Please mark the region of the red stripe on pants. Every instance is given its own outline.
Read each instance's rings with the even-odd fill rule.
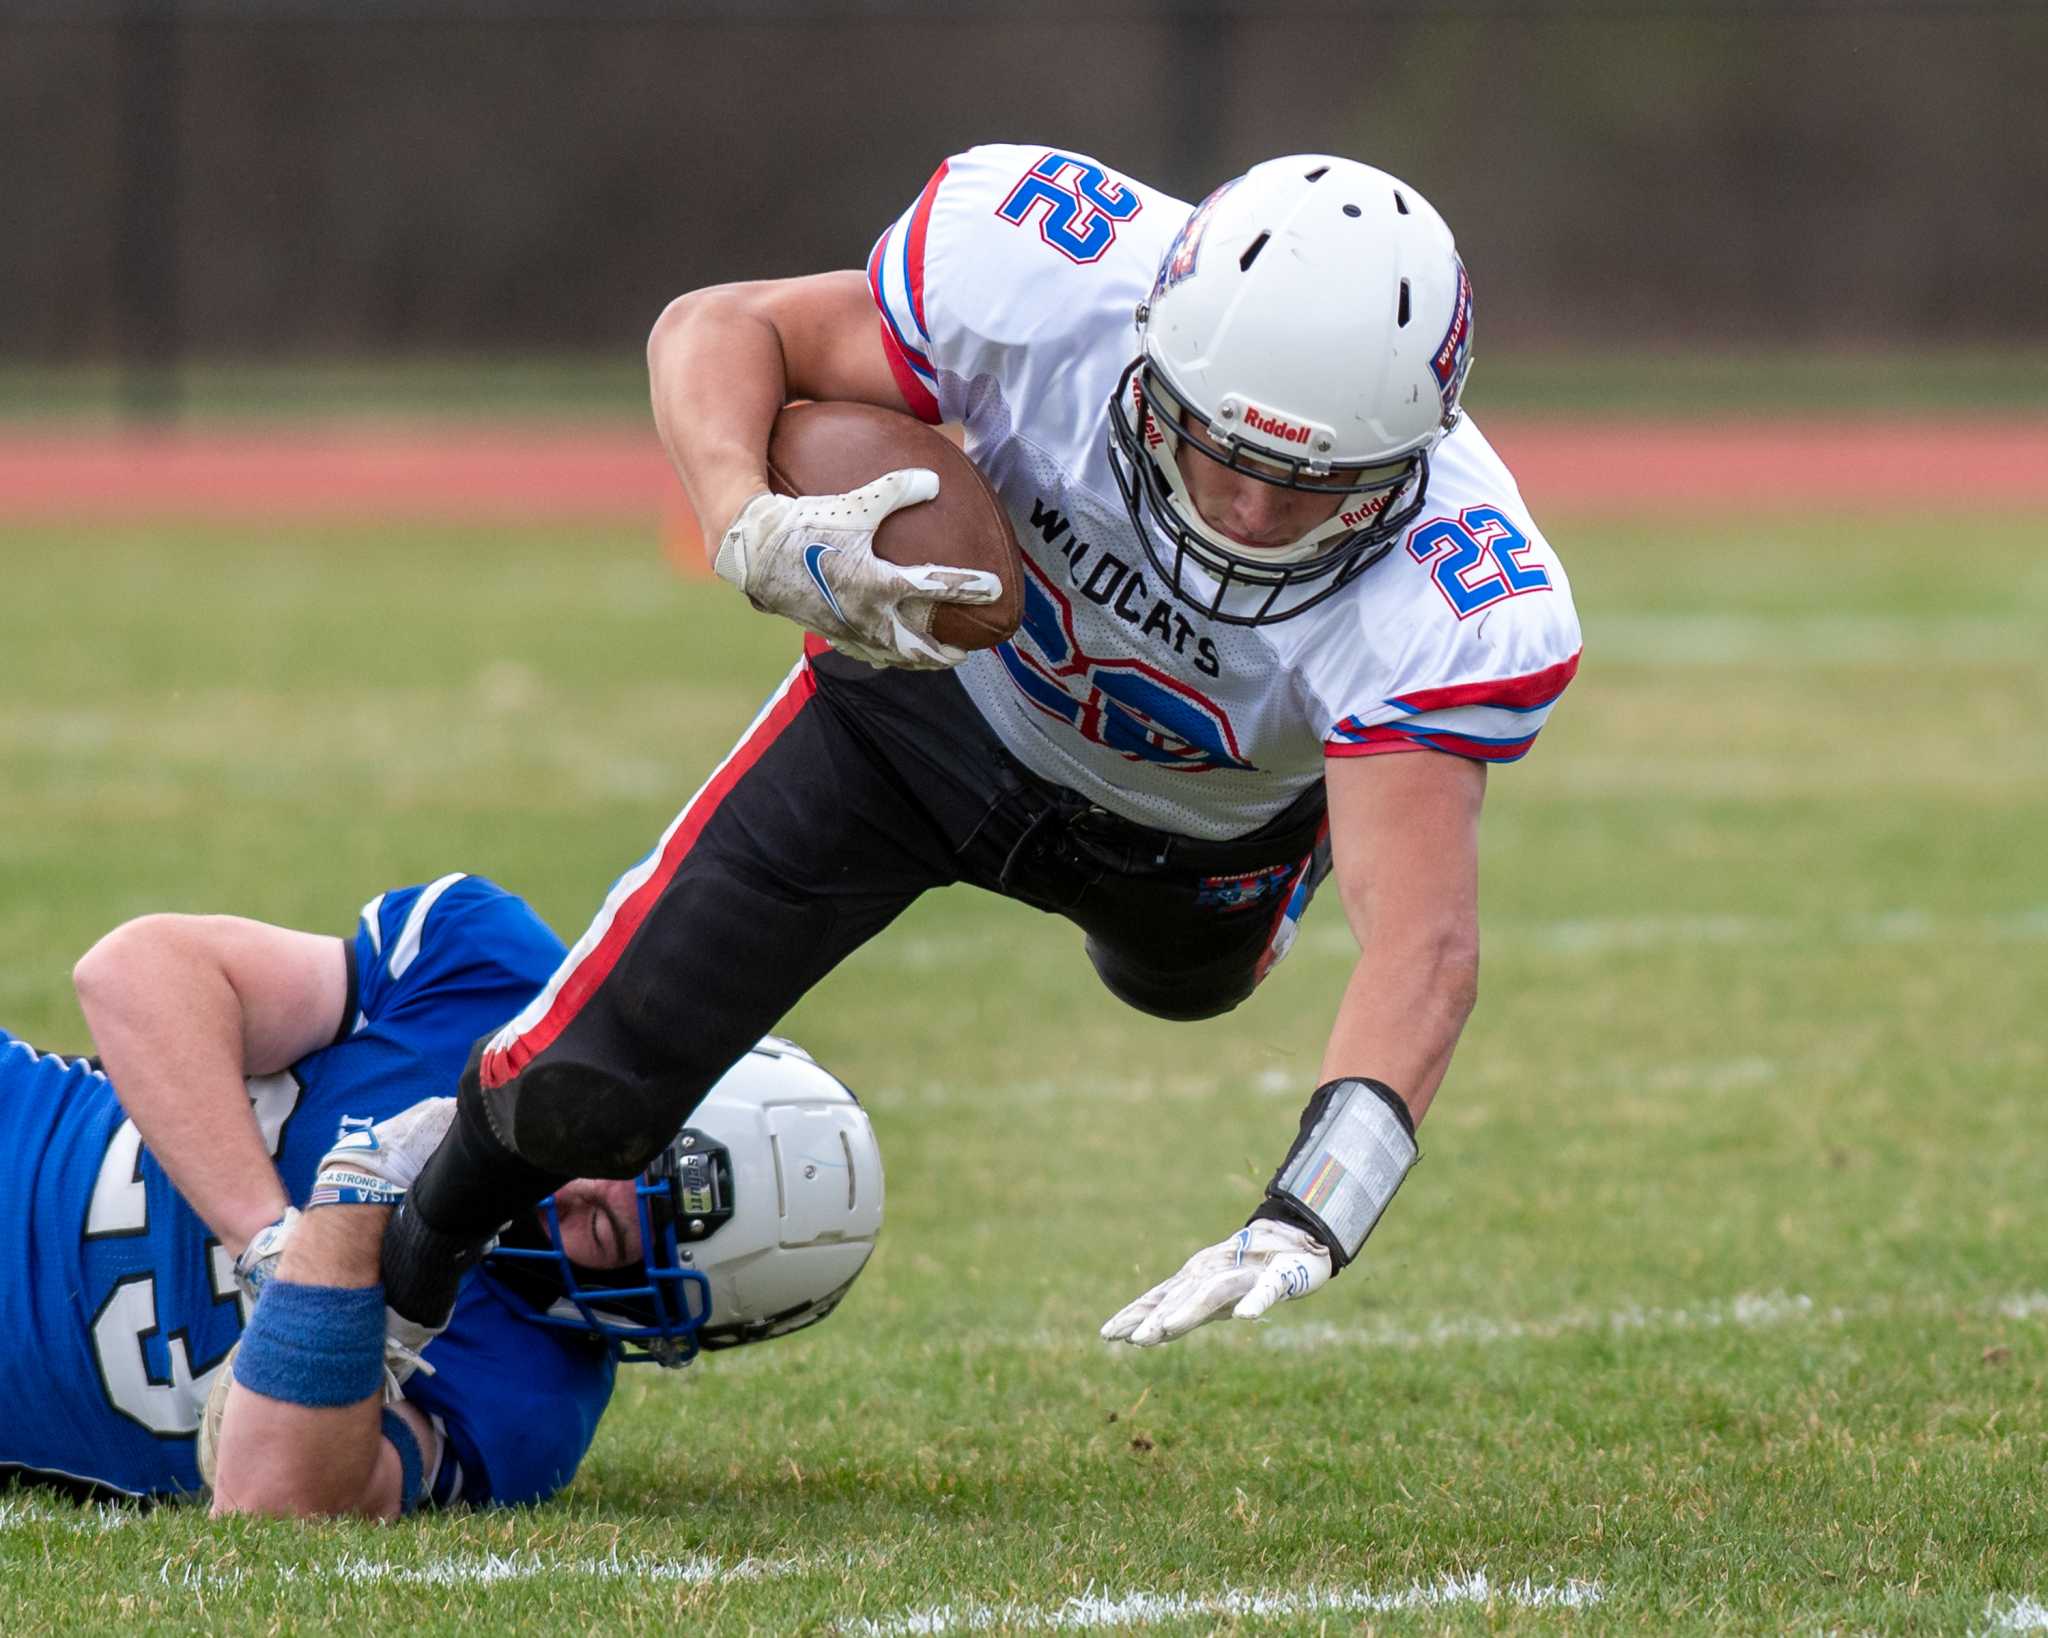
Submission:
[[[559,989],[545,1012],[532,1026],[502,1045],[495,1043],[481,1057],[480,1083],[489,1089],[506,1083],[562,1034],[592,995],[601,987],[720,805],[815,695],[817,681],[807,661],[791,678],[783,694],[749,732],[687,806],[666,839],[654,869],[615,910],[600,939],[570,969],[558,975]]]

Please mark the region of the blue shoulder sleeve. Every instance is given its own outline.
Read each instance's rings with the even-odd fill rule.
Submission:
[[[375,1024],[424,1056],[437,1057],[453,1051],[459,1062],[476,1038],[516,1015],[555,970],[566,950],[559,939],[524,901],[486,879],[456,873],[427,884],[388,891],[364,905],[354,943],[357,1013],[348,1026],[354,1032]]]
[[[417,1373],[405,1384],[405,1397],[432,1418],[444,1441],[442,1461],[426,1501],[434,1506],[531,1504],[547,1499],[573,1479],[612,1392],[616,1366],[601,1344],[533,1325],[518,1315],[516,1298],[482,1272],[465,1281],[447,1331],[431,1345],[428,1355],[436,1374]]]

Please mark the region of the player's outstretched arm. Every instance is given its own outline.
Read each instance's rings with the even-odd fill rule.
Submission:
[[[1323,1082],[1345,1075],[1377,1077],[1396,1088],[1417,1123],[1433,1100],[1477,995],[1479,961],[1478,836],[1487,764],[1431,750],[1357,758],[1330,758],[1326,765],[1334,875],[1360,954],[1338,1011],[1320,1070]]]
[[[1255,1320],[1280,1302],[1316,1291],[1356,1256],[1416,1159],[1415,1128],[1439,1086],[1477,993],[1477,827],[1484,791],[1485,765],[1432,751],[1331,761],[1326,768],[1334,867],[1343,903],[1361,951],[1329,1039],[1318,1084],[1303,1113],[1297,1137],[1249,1223],[1226,1240],[1196,1253],[1178,1272],[1120,1310],[1101,1328],[1104,1339],[1154,1346],[1226,1315]]]
[[[280,1218],[288,1203],[252,1109],[244,1077],[273,1073],[336,1039],[348,990],[348,950],[342,940],[233,917],[166,914],[131,920],[101,939],[73,968],[77,996],[104,1067],[126,1112],[178,1190],[235,1256],[260,1229]]]

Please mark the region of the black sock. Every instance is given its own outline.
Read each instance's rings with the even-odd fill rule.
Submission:
[[[388,1306],[418,1324],[443,1325],[451,1311],[459,1283],[502,1226],[568,1181],[567,1175],[538,1168],[511,1151],[491,1129],[472,1062],[459,1092],[455,1121],[394,1214],[382,1241],[379,1270]]]
[[[492,1129],[481,1092],[466,1072],[451,1128],[408,1192],[407,1203],[423,1224],[446,1236],[484,1241],[521,1211],[531,1207],[570,1178],[567,1174],[538,1167],[515,1152]]]

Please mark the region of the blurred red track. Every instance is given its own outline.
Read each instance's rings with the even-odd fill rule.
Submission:
[[[297,522],[636,523],[660,526],[680,566],[701,568],[693,525],[651,429],[557,429],[521,424],[244,433],[214,430],[148,435],[0,432],[0,523],[189,520],[287,525]],[[1497,417],[1485,424],[1540,520],[1687,509],[1861,512],[1919,508],[2008,509],[2048,505],[2048,420],[1826,422],[1785,420],[1655,422]]]

